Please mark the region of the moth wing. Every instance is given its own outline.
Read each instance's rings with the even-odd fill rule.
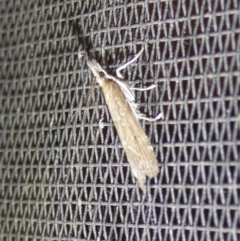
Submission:
[[[137,179],[142,190],[145,194],[146,190],[145,186],[146,176],[151,178],[157,175],[159,171],[158,163],[152,147],[146,135],[140,125],[138,121],[124,95],[117,83],[107,79],[105,79],[102,84],[102,88],[107,105],[120,139],[131,167],[134,175]]]

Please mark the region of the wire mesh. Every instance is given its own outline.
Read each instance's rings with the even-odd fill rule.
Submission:
[[[1,13],[0,30],[1,45],[0,96],[1,100],[0,183],[0,240],[202,240],[240,240],[239,207],[239,154],[240,138],[239,117],[240,95],[240,24],[239,1],[235,0],[143,1],[132,0],[106,1],[91,0],[83,1],[16,1],[10,0],[0,2]],[[136,92],[136,99],[141,111],[153,116],[160,111],[164,113],[164,119],[154,123],[140,122],[151,142],[159,161],[160,173],[156,179],[147,182],[147,196],[144,200],[130,168],[99,88],[95,86],[93,77],[86,65],[86,57],[83,50],[91,45],[91,51],[104,68],[112,74],[115,68],[144,47],[144,52],[138,61],[127,68],[124,74],[129,84],[142,87],[155,83],[158,87],[148,92]]]

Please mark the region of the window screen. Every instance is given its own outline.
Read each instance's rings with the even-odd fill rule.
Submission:
[[[96,0],[48,1],[11,0],[0,2],[1,19],[0,24],[0,116],[0,240],[76,240],[99,241],[111,240],[182,241],[236,241],[240,240],[239,207],[240,181],[239,175],[240,121],[239,113],[240,105],[240,25],[239,0],[189,0],[185,1],[161,0],[100,1]],[[160,112],[164,115],[163,119],[153,123],[145,121],[139,121],[153,147],[159,162],[160,172],[156,178],[146,181],[147,193],[145,200],[132,172],[105,103],[103,95],[86,63],[88,50],[107,72],[114,75],[117,67],[130,59],[143,48],[144,50],[139,59],[122,72],[128,84],[135,87],[146,87],[154,83],[157,87],[147,92],[136,92],[136,100],[142,113],[153,116]]]

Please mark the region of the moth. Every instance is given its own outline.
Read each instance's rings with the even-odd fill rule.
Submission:
[[[92,72],[101,88],[109,111],[120,139],[133,173],[138,181],[140,187],[145,195],[146,191],[145,183],[146,181],[146,177],[152,178],[156,176],[159,172],[158,162],[155,155],[149,140],[140,125],[138,119],[144,119],[150,121],[156,121],[162,117],[162,113],[158,114],[155,118],[148,118],[146,117],[138,111],[138,106],[135,102],[135,96],[133,90],[145,91],[157,87],[153,85],[147,88],[130,88],[123,80],[123,75],[119,72],[135,61],[143,51],[143,48],[133,59],[117,68],[116,73],[116,77],[112,76],[102,69],[98,62],[94,59],[88,59],[87,64]]]

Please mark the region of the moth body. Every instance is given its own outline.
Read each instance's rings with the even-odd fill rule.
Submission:
[[[156,176],[159,172],[158,162],[155,155],[149,140],[140,125],[138,119],[141,118],[153,121],[162,117],[161,113],[155,119],[146,118],[138,112],[134,94],[131,88],[125,83],[118,78],[108,74],[101,67],[96,60],[92,59],[87,62],[88,65],[96,79],[96,81],[101,86],[104,97],[118,134],[134,175],[137,179],[144,194],[146,193],[146,186],[145,188],[146,177],[152,178]],[[134,58],[134,59],[117,69],[117,76],[122,77],[119,71],[134,61],[135,61],[142,51]],[[151,87],[147,89],[153,88]]]

